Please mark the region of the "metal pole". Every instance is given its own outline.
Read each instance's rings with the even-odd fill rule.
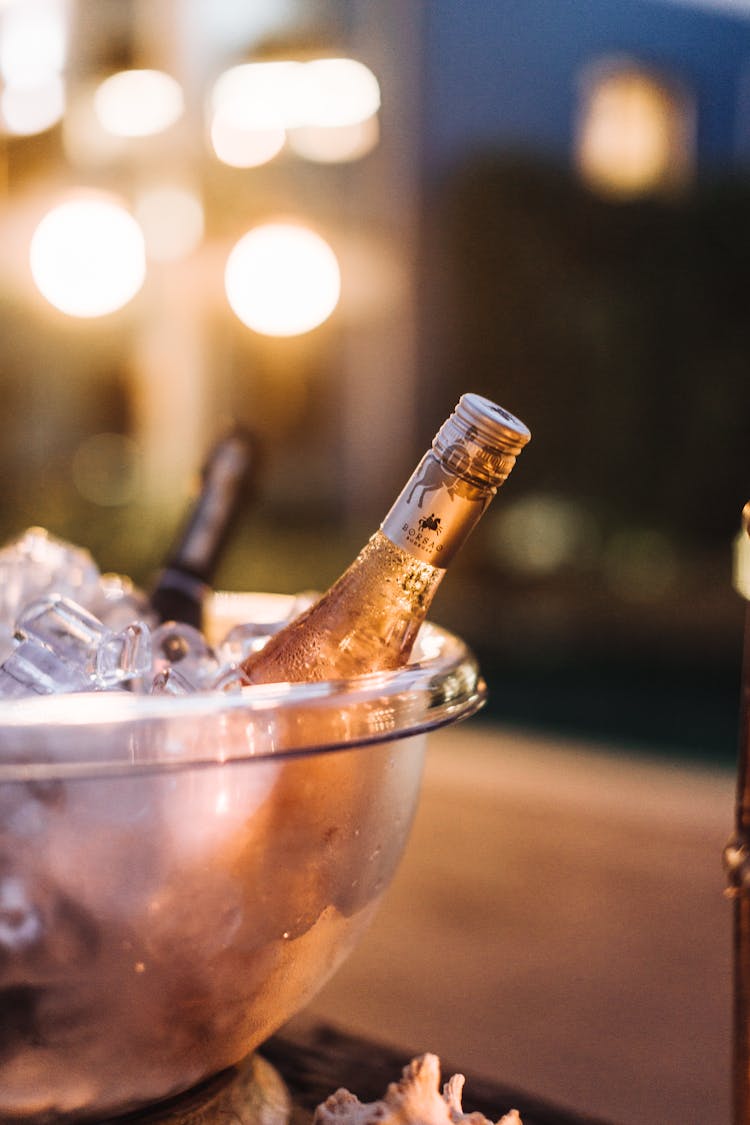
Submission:
[[[725,850],[724,857],[728,880],[728,896],[733,899],[733,1048],[732,1077],[733,1125],[750,1125],[750,501],[742,512],[742,532],[738,542],[735,570],[735,584],[746,600],[740,699],[737,789],[734,833]]]

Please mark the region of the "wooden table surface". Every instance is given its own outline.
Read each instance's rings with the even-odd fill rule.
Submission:
[[[289,1030],[270,1039],[260,1050],[260,1054],[276,1068],[291,1094],[293,1106],[291,1125],[308,1125],[316,1107],[338,1088],[346,1088],[363,1102],[376,1101],[384,1095],[388,1085],[400,1078],[402,1070],[416,1053],[384,1043],[349,1034],[329,1024],[314,1023],[306,1027]],[[452,1074],[463,1073],[466,1078],[463,1096],[463,1107],[466,1112],[479,1111],[494,1123],[514,1107],[519,1111],[524,1125],[613,1125],[600,1118],[578,1114],[503,1083],[468,1074],[458,1061],[441,1060],[442,1080],[446,1081]]]
[[[420,805],[402,863],[373,924],[351,956],[307,1008],[306,1016],[359,1035],[424,1051],[580,1112],[624,1125],[724,1125],[730,1120],[731,906],[726,899],[722,852],[733,823],[735,779],[730,773],[508,730],[472,720],[430,736]]]

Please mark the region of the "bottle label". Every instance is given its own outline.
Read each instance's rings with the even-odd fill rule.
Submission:
[[[439,459],[430,451],[425,456],[381,525],[381,531],[397,546],[409,552],[419,559],[439,568],[446,567],[484,512],[494,494],[494,489],[481,489],[444,468]]]

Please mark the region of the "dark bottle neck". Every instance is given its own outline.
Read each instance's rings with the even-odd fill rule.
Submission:
[[[221,557],[241,506],[248,496],[257,468],[256,446],[250,434],[237,428],[216,444],[202,470],[200,491],[168,555],[167,560],[154,585],[150,598],[152,606],[161,620],[177,620],[196,625],[200,624],[204,597],[213,580]]]

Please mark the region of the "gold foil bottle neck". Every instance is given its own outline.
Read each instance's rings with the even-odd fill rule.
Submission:
[[[519,419],[493,402],[474,393],[463,394],[455,410],[439,430],[433,442],[433,449],[445,466],[456,475],[484,487],[496,488],[504,482],[514,465],[517,456],[531,438],[530,431]]]
[[[515,464],[516,456],[530,439],[529,431],[522,422],[494,403],[475,394],[465,394],[436,436],[431,448],[423,458],[381,526],[381,530],[393,543],[433,566],[446,567],[479,519]]]

